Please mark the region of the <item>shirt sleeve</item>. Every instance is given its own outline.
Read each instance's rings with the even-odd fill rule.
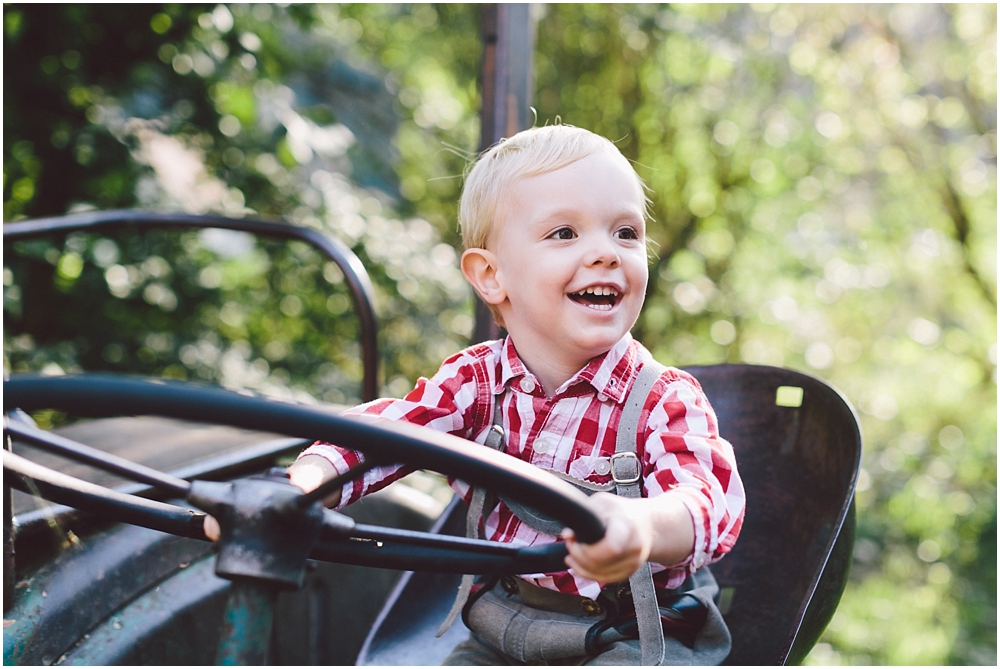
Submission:
[[[482,362],[470,349],[448,358],[432,378],[420,378],[414,389],[402,399],[379,399],[347,410],[343,415],[382,420],[402,421],[467,438],[477,405],[477,385],[474,367]],[[413,468],[397,464],[374,468],[355,480],[345,484],[338,508],[351,504],[365,495],[378,490],[412,472]],[[298,456],[315,455],[325,458],[341,475],[365,461],[363,454],[324,442],[316,442]]]
[[[688,375],[671,370],[657,382],[664,385],[662,394],[655,400],[656,393],[651,393],[650,401],[655,402],[650,411],[646,426],[646,466],[652,471],[646,475],[644,483],[648,498],[663,494],[678,495],[691,515],[695,534],[694,548],[691,556],[680,564],[668,566],[670,587],[677,587],[690,574],[704,566],[718,560],[732,548],[739,534],[745,512],[745,493],[738,471],[732,446],[719,435],[716,415],[696,380]]]

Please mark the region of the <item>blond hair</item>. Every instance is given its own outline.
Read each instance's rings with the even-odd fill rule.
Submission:
[[[645,193],[645,184],[612,141],[584,129],[558,123],[525,130],[501,141],[482,153],[467,175],[459,205],[459,221],[464,249],[488,247],[503,215],[503,206],[513,185],[522,178],[549,173],[596,153],[606,153],[616,156],[627,163],[639,186],[640,192]],[[498,311],[492,304],[488,306],[495,320],[503,327],[503,321]],[[648,199],[644,198],[644,209],[648,212]]]

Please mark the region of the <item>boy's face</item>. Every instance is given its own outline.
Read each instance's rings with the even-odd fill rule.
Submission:
[[[502,207],[491,247],[496,264],[495,280],[499,290],[492,299],[525,362],[538,355],[550,356],[548,362],[580,369],[589,360],[609,350],[634,325],[643,303],[648,276],[643,191],[624,157],[597,152],[552,172],[524,178],[513,185],[510,198]]]

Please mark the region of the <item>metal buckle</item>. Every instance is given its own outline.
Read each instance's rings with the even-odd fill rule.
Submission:
[[[638,483],[641,479],[641,464],[636,454],[631,452],[624,452],[612,455],[610,459],[612,467],[612,478],[616,484],[633,484]],[[635,469],[636,473],[634,477],[626,478],[618,478],[618,470],[616,466],[616,461],[623,458],[632,458],[635,462]]]

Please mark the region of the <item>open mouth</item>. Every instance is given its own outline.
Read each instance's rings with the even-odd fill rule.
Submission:
[[[609,286],[596,286],[587,288],[583,291],[569,294],[570,299],[579,304],[598,310],[608,310],[612,309],[620,298],[620,294],[618,290]]]

